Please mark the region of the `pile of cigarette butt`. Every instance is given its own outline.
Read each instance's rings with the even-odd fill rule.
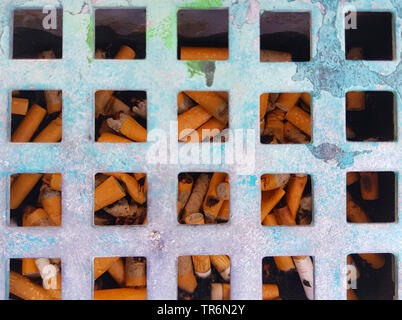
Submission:
[[[267,226],[280,225],[309,225],[312,220],[312,202],[311,179],[309,175],[303,174],[265,174],[261,176],[261,220],[262,224]]]
[[[32,226],[61,226],[61,174],[22,173],[10,175],[10,225],[23,226],[27,227]]]
[[[308,256],[296,256],[292,257],[288,256],[278,256],[274,257],[267,257],[263,259],[263,281],[262,296],[263,300],[314,300],[314,270],[312,258]]]
[[[12,95],[11,110],[11,142],[27,142],[50,143],[59,142],[62,137],[62,95],[61,91],[53,90],[47,90],[43,91],[13,91]]]
[[[146,120],[147,116],[147,101],[144,94],[136,91],[128,91],[116,92],[112,90],[100,90],[95,93],[95,115],[96,121],[95,136],[97,142],[145,142],[147,138]],[[114,59],[134,59],[135,55],[134,50],[127,46],[122,46]],[[96,55],[99,54],[97,50]]]
[[[61,263],[60,259],[48,258],[25,258],[23,259],[10,259],[9,287],[10,299],[15,300],[61,300]]]
[[[183,224],[205,224],[226,223],[229,219],[229,178],[228,174],[221,172],[216,172],[212,174],[206,173],[183,173],[179,175],[178,188],[178,221]]]
[[[178,259],[178,300],[230,300],[230,258],[226,255],[202,255],[198,256],[180,256]]]
[[[105,258],[94,258],[94,277],[95,281],[94,294],[94,300],[146,300],[147,296],[146,289],[146,259],[142,257],[109,257]]]
[[[226,141],[228,137],[225,130],[228,126],[229,117],[228,104],[228,96],[227,92],[219,92],[185,91],[178,94],[178,141],[183,142],[191,142],[214,141]]]
[[[260,96],[260,125],[261,143],[266,144],[303,144],[311,142],[311,115],[310,104],[311,98],[309,93],[297,93],[265,93]]]
[[[146,223],[147,209],[147,182],[145,173],[100,173],[95,175],[95,200],[94,209],[95,213],[94,220],[94,225],[137,225]]]

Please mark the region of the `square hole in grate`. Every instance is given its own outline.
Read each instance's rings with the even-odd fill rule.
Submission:
[[[103,257],[103,258],[94,258],[94,300],[147,300],[147,261],[145,257]]]
[[[180,173],[178,177],[178,221],[182,224],[206,224],[227,223],[230,217],[229,208],[229,175],[223,172],[205,173],[189,172],[191,173]]]
[[[118,143],[123,142],[143,142],[147,141],[147,96],[145,91],[124,91],[100,90],[95,92],[95,141],[100,142]]]
[[[345,13],[345,41],[346,59],[351,60],[393,60],[394,56],[393,18],[391,12],[372,12],[354,11]]]
[[[227,92],[217,91],[187,91],[178,93],[178,142],[226,142],[229,138],[228,128],[229,130],[229,98]]]
[[[178,300],[230,300],[230,258],[226,255],[200,255],[196,256],[182,256],[178,257]]]
[[[58,90],[31,91],[19,90],[13,90],[11,100],[11,142],[53,143],[60,142],[62,138],[62,91]]]
[[[309,225],[312,221],[312,185],[310,175],[304,174],[265,174],[261,176],[261,223],[266,226],[283,225],[291,226],[294,225]]]
[[[145,59],[146,53],[146,9],[144,8],[104,9],[97,8],[95,11],[95,59]],[[126,50],[121,50],[123,45]]]
[[[358,254],[351,254],[347,256],[347,300],[391,300],[396,299],[395,284],[396,274],[395,259],[393,254],[385,253],[362,253]]]
[[[394,172],[347,172],[347,218],[348,222],[359,223],[384,222],[395,222],[396,204],[396,178]]]
[[[347,140],[352,141],[395,141],[395,101],[393,92],[385,91],[352,91],[346,93],[346,132]]]
[[[46,7],[42,9],[20,9],[14,10],[13,17],[13,40],[12,59],[62,59],[62,24],[63,13],[61,8],[54,8]]]
[[[45,227],[61,225],[61,173],[21,173],[19,174],[14,174],[10,176],[10,225],[26,227],[39,226]]]
[[[20,259],[10,259],[9,288],[9,300],[61,300],[61,260],[58,258],[24,258]]]
[[[112,225],[141,225],[146,223],[147,215],[147,182],[145,173],[124,173],[99,173],[95,175],[94,211],[94,224],[99,226]]]
[[[262,262],[263,268],[263,279],[262,296],[263,300],[314,300],[314,266],[313,257],[307,256],[276,256],[274,257],[265,257]]]
[[[178,10],[178,59],[185,60],[228,60],[229,55],[228,42],[228,29],[229,13],[228,9],[215,9],[209,10],[203,9],[199,10],[187,9]]]
[[[310,94],[306,92],[302,93],[265,93],[260,96],[260,140],[262,144],[306,144],[311,142],[311,98]]]
[[[293,61],[297,62],[310,60],[310,43],[311,23],[310,12],[287,12],[265,11],[261,14],[260,21],[260,62],[289,62]]]

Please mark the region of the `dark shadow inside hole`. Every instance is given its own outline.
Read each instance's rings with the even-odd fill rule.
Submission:
[[[50,24],[46,17],[51,13],[43,13],[41,9],[31,9],[27,10],[14,10],[13,35],[13,40],[12,59],[39,59],[38,57],[42,52],[51,50],[55,53],[53,59],[62,59],[62,9],[57,9],[56,11],[54,29],[52,24]]]
[[[352,130],[353,134],[347,137],[347,140],[352,141],[363,141],[367,140],[372,141],[395,141],[394,108],[394,95],[392,92],[384,91],[365,91],[365,109],[360,111],[346,111],[346,123],[348,128]]]
[[[355,16],[356,18],[356,28],[354,28],[352,23],[345,31],[345,46],[346,52],[355,47],[359,47],[363,49],[363,56],[362,60],[393,60],[394,56],[393,51],[393,21],[391,12],[357,12]],[[350,15],[347,19],[351,22],[353,18],[352,13],[347,13],[344,15]]]
[[[182,58],[180,53],[182,47],[191,47],[228,48],[228,20],[229,18],[227,9],[203,10],[198,10],[182,9],[178,11],[178,18],[177,22],[178,26],[178,44],[177,53],[178,59]]]
[[[310,12],[280,12],[264,11],[261,16],[260,31],[260,50],[270,50],[290,53],[292,56],[292,61],[300,62],[310,60]]]
[[[113,59],[122,45],[128,46],[136,52],[135,59],[145,59],[146,53],[146,9],[95,9],[95,42],[96,58]]]

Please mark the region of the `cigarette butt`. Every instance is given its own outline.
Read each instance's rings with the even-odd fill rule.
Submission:
[[[208,141],[218,135],[221,134],[222,130],[225,129],[226,125],[222,123],[218,120],[215,118],[211,118],[205,123],[203,125],[196,129],[197,134],[201,141],[205,141],[206,140]]]
[[[112,96],[114,91],[112,90],[100,90],[95,92],[95,115],[97,119],[99,115],[99,114],[106,115],[105,109],[109,102]]]
[[[126,259],[125,268],[125,283],[127,287],[145,287],[146,285],[146,262],[144,261],[139,261],[136,259],[131,257],[127,257]]]
[[[49,217],[57,227],[61,225],[61,196],[59,195],[54,195],[52,196],[47,198],[43,198],[41,201],[44,210],[48,213]]]
[[[217,183],[216,189],[216,193],[219,199],[222,200],[229,200],[229,183],[225,181],[218,184]]]
[[[56,142],[60,141],[62,137],[62,116],[61,113],[58,117],[50,122],[47,127],[44,128],[36,137],[33,141],[34,142],[46,143]]]
[[[359,181],[360,177],[359,173],[357,172],[348,172],[346,177],[347,181],[347,186],[348,186],[358,181]]]
[[[108,143],[129,143],[133,142],[133,141],[123,137],[116,135],[112,133],[105,132],[101,134],[97,141],[97,142]]]
[[[211,255],[210,258],[212,263],[217,270],[225,281],[229,281],[230,279],[230,270],[231,270],[229,257],[226,255]]]
[[[287,112],[294,107],[297,102],[300,98],[302,94],[301,92],[297,92],[293,93],[281,93],[278,99],[275,104],[276,107],[286,112]]]
[[[126,118],[122,123],[119,132],[128,138],[135,141],[140,142],[145,142],[147,139],[147,130],[138,123],[135,119],[130,116],[124,115]],[[120,118],[121,120],[121,115]]]
[[[35,209],[33,207],[32,211],[31,209],[25,211],[23,215],[23,219],[22,224],[24,227],[35,226],[56,226],[50,218],[47,212],[41,208]]]
[[[274,211],[275,216],[278,223],[278,225],[296,225],[295,218],[293,218],[293,216],[288,206],[286,205],[285,207],[279,208],[275,208]]]
[[[60,300],[61,298],[61,274],[62,273],[58,272],[55,278],[57,280],[55,280],[57,284],[57,289],[46,289],[52,297],[53,299]]]
[[[368,253],[366,254],[359,254],[359,256],[363,259],[374,269],[379,269],[383,267],[385,263],[385,257],[383,254],[373,253]]]
[[[263,222],[272,210],[285,194],[285,191],[281,188],[276,188],[276,189],[268,191],[262,191],[261,206],[261,221]]]
[[[112,115],[121,112],[128,114],[131,110],[129,106],[119,99],[113,96],[111,96],[105,108],[106,113],[109,115]]]
[[[284,271],[287,272],[295,268],[294,261],[293,263],[292,257],[288,256],[275,256],[274,259],[275,264],[280,271]]]
[[[203,203],[203,211],[206,216],[211,218],[216,219],[221,208],[224,200],[220,200],[216,192],[217,186],[219,183],[224,182],[225,178],[227,174],[222,172],[214,172],[209,185],[208,190]]]
[[[23,276],[31,278],[35,278],[40,276],[39,271],[35,263],[35,259],[33,258],[26,258],[22,259],[22,272],[21,272]]]
[[[11,186],[10,191],[10,209],[17,209],[26,197],[31,191],[37,183],[42,176],[42,174],[38,173],[21,173],[15,180]]]
[[[61,191],[62,177],[61,173],[54,173],[50,174],[44,174],[42,179],[45,183],[49,185],[51,189],[62,192]]]
[[[190,196],[194,180],[193,179],[191,175],[186,174],[180,177],[179,176],[178,189],[178,201],[180,208],[181,208],[186,205],[187,202]]]
[[[228,103],[218,95],[216,93],[208,91],[207,92],[199,91],[186,91],[185,94],[186,94],[200,105],[209,113],[222,123],[226,125],[228,122],[229,113],[228,115]]]
[[[370,218],[368,217],[361,207],[356,204],[353,200],[352,197],[348,191],[347,194],[347,217],[349,221],[356,223],[367,223],[371,222]]]
[[[25,277],[13,271],[10,271],[9,276],[9,292],[25,300],[55,300],[48,291],[41,286],[36,284]]]
[[[146,178],[146,173],[133,173],[134,176],[137,181],[138,181],[143,178]]]
[[[349,111],[361,111],[365,109],[365,92],[363,91],[351,91],[346,93],[346,110]]]
[[[192,294],[197,286],[197,282],[193,271],[193,266],[191,256],[179,256],[178,259],[178,286],[183,290],[189,293]]]
[[[146,195],[143,191],[137,180],[132,176],[126,173],[104,173],[105,175],[109,175],[114,177],[118,179],[124,183],[129,194],[134,201],[140,204],[144,204],[146,201]]]
[[[205,224],[204,215],[200,213],[191,213],[186,216],[184,220],[186,224],[194,224],[198,225]]]
[[[217,218],[218,222],[227,222],[229,219],[230,214],[229,209],[229,201],[227,200],[225,200],[222,205],[221,210],[220,210]]]
[[[178,116],[178,136],[179,140],[180,140],[187,136],[190,132],[195,130],[208,121],[212,117],[202,106],[198,105],[184,112]]]
[[[348,289],[347,290],[347,300],[359,300],[354,290],[350,288]]]
[[[60,290],[61,288],[61,276],[58,267],[52,264],[48,258],[37,258],[36,260],[35,258],[35,263],[39,270],[41,277],[42,277],[43,287],[48,290]],[[57,291],[53,291],[51,295],[58,295]]]
[[[265,174],[261,176],[261,189],[262,191],[266,191],[273,190],[277,188],[284,188],[288,182],[290,178],[290,174]]]
[[[29,100],[27,99],[22,98],[12,97],[11,109],[11,113],[13,114],[22,115],[26,115],[28,110]]]
[[[211,263],[209,255],[198,255],[194,256],[193,254],[192,259],[192,260],[194,267],[195,273],[198,277],[203,278],[208,278],[211,274]]]
[[[108,274],[109,273],[119,286],[123,287],[125,284],[125,265],[122,258],[119,258],[113,262],[107,270]]]
[[[283,121],[286,113],[279,109],[275,109],[267,114],[263,135],[268,135],[274,137],[281,142],[283,142],[284,138],[284,123]]]
[[[50,114],[62,111],[62,91],[56,90],[45,90],[44,93],[46,104],[48,114]]]
[[[300,130],[292,124],[289,122],[285,122],[284,125],[284,135],[286,139],[292,142],[297,143],[304,144],[309,143],[311,139]]]
[[[178,105],[178,114],[180,114],[195,106],[195,103],[186,95],[182,92],[181,91],[178,95],[177,99]]]
[[[118,52],[114,58],[115,59],[134,59],[136,54],[134,50],[129,47],[125,45],[121,46]]]
[[[314,269],[313,264],[310,257],[308,256],[294,256],[293,259],[295,265],[301,281],[304,290],[307,298],[310,300],[314,300]]]
[[[290,211],[295,220],[296,216],[300,203],[301,197],[302,199],[303,192],[307,182],[307,175],[297,176],[293,175],[290,179],[287,188],[286,196],[285,198]]]
[[[11,142],[29,142],[35,132],[39,126],[46,114],[46,109],[41,107],[36,104],[33,104],[20,124],[13,134],[12,133]]]
[[[290,53],[271,50],[260,50],[260,62],[291,62],[292,60],[292,56]]]
[[[228,48],[208,47],[191,47],[185,46],[180,48],[180,59],[183,60],[227,60],[229,56],[229,52]]]
[[[112,265],[115,262],[120,258],[118,257],[106,257],[102,258],[95,258],[94,261],[94,280],[95,280],[107,271]]]
[[[112,176],[105,181],[97,187],[95,189],[95,199],[94,210],[97,211],[121,199],[126,195],[122,187],[115,178]]]
[[[309,93],[305,92],[304,91],[301,95],[301,98],[304,103],[308,106],[312,105],[311,104],[311,95]]]
[[[263,284],[262,293],[262,299],[265,300],[273,300],[279,297],[279,289],[277,285],[275,284]]]
[[[211,300],[230,300],[230,284],[226,283],[211,283]]]
[[[260,96],[260,119],[261,121],[264,117],[266,113],[268,107],[269,93],[265,93]]]
[[[201,206],[202,206],[204,197],[207,192],[209,184],[210,179],[208,175],[208,174],[204,173],[200,174],[195,183],[191,194],[185,206],[185,215],[191,214],[192,213],[196,213],[200,212]]]
[[[278,222],[277,222],[275,214],[268,214],[262,222],[263,225],[266,226],[274,226],[278,225]]]
[[[351,60],[362,60],[363,56],[363,49],[359,47],[352,47],[348,52],[346,56],[346,59]]]
[[[311,118],[309,114],[300,108],[296,106],[295,106],[289,110],[284,118],[290,122],[302,131],[311,136]]]
[[[94,290],[94,300],[145,300],[147,299],[147,295],[146,288],[118,288],[116,289],[115,289]]]
[[[360,184],[361,196],[363,200],[376,200],[379,198],[378,183],[378,173],[376,172],[361,172],[359,173],[360,177]]]

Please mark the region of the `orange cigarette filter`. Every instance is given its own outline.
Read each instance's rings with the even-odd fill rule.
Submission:
[[[261,221],[263,222],[267,217],[272,210],[285,194],[285,191],[281,188],[276,188],[276,189],[268,191],[262,191],[261,206]]]
[[[118,257],[106,257],[102,258],[95,258],[94,261],[94,278],[95,280],[107,271],[112,265],[114,263],[120,258]]]
[[[124,262],[122,258],[119,258],[113,262],[107,270],[108,274],[109,273],[119,286],[123,287],[125,283],[125,266]]]
[[[192,256],[192,260],[194,267],[195,272],[199,278],[207,278],[211,273],[211,263],[209,255],[194,255]]]
[[[365,92],[363,91],[351,91],[346,93],[346,110],[349,111],[361,111],[365,109]]]
[[[9,276],[9,292],[25,300],[54,300],[54,299],[49,291],[45,289],[41,286],[31,281],[27,278],[13,271],[10,271]]]
[[[274,259],[275,264],[279,270],[286,272],[296,268],[295,267],[293,260],[291,256],[275,256]]]
[[[118,52],[114,58],[115,59],[134,59],[136,55],[135,51],[129,47],[125,45],[121,46]]]
[[[262,293],[262,299],[265,300],[273,300],[279,297],[279,289],[277,285],[275,284],[263,284]]]
[[[347,194],[347,217],[349,221],[356,223],[367,223],[371,222],[370,218],[368,217],[361,207],[356,204],[353,200],[352,197],[348,191]]]
[[[309,136],[308,136],[288,121],[284,123],[284,134],[285,138],[293,143],[298,143],[302,144],[309,143],[311,140]]]
[[[44,174],[42,179],[43,181],[44,182],[49,185],[51,189],[62,192],[61,191],[62,177],[61,173],[53,173],[49,174]]]
[[[261,176],[261,189],[262,191],[266,191],[273,190],[280,187],[282,188],[288,183],[290,176],[289,174],[265,174]]]
[[[22,261],[22,275],[26,277],[32,278],[35,277],[39,277],[40,275],[39,271],[35,263],[36,258],[23,258]]]
[[[132,176],[126,173],[104,173],[105,175],[109,175],[118,179],[124,183],[126,187],[129,194],[134,201],[140,204],[142,204],[146,202],[146,195],[137,180]]]
[[[228,200],[225,200],[222,205],[220,212],[219,210],[218,218],[217,216],[218,221],[222,222],[226,222],[228,221],[230,216],[230,212],[229,209],[230,205]]]
[[[10,209],[17,209],[26,197],[31,191],[37,183],[42,176],[42,174],[38,173],[21,173],[15,180],[12,184],[10,190]]]
[[[204,173],[202,173],[197,179],[194,184],[194,186],[191,194],[185,206],[185,210],[182,219],[185,220],[185,218],[188,214],[201,212],[200,211],[200,210],[202,206],[204,197],[207,193],[210,180],[208,174]]]
[[[44,92],[46,103],[47,110],[48,114],[59,112],[62,110],[62,92],[58,90],[45,90]]]
[[[301,94],[301,98],[304,103],[308,106],[312,105],[311,104],[311,97],[310,93],[304,92]]]
[[[210,91],[186,91],[185,94],[202,106],[205,110],[221,122],[226,125],[228,122],[229,113],[228,115],[228,103],[221,97],[215,93]]]
[[[369,253],[365,254],[359,254],[360,257],[370,264],[370,266],[374,269],[378,269],[382,268],[385,264],[385,257],[383,254],[373,253]]]
[[[135,119],[130,116],[127,116],[127,117],[122,124],[120,128],[120,133],[132,140],[139,142],[145,142],[147,139],[147,130],[138,123]]]
[[[288,206],[286,204],[286,206],[282,208],[278,208],[274,209],[274,212],[278,225],[296,225],[295,218],[293,218],[293,216]]]
[[[229,52],[228,48],[206,47],[191,47],[185,46],[180,48],[180,59],[183,60],[227,60],[229,56]]]
[[[27,99],[22,98],[12,97],[11,109],[11,113],[13,114],[20,115],[26,115],[28,110],[29,100]]]
[[[217,195],[220,200],[229,200],[229,183],[225,181],[220,183],[216,185],[216,191]]]
[[[95,115],[97,119],[99,115],[100,114],[104,114],[105,110],[105,108],[107,105],[112,96],[114,91],[112,90],[100,90],[95,92]]]
[[[211,300],[230,300],[230,284],[228,283],[211,283]]]
[[[266,118],[264,131],[263,134],[266,135],[270,135],[274,137],[278,140],[282,142],[284,139],[284,121],[283,123],[285,113],[282,110],[278,109],[273,110],[273,111],[268,113]]]
[[[292,61],[292,57],[290,53],[271,50],[260,50],[260,61],[263,62],[290,62]]]
[[[212,117],[202,106],[198,105],[178,115],[178,137],[180,141],[190,133],[189,128],[192,132],[198,128],[209,120]]]
[[[94,210],[97,211],[121,199],[126,195],[122,187],[115,178],[111,176],[97,187],[95,189],[95,199]]]
[[[231,270],[229,257],[226,255],[210,255],[211,262],[216,269],[220,274],[225,281],[229,281],[230,279],[230,270]]]
[[[311,136],[311,118],[309,114],[300,108],[296,106],[295,106],[289,110],[286,115],[285,118],[287,120],[297,127],[298,128],[310,136]]]
[[[51,121],[48,126],[43,129],[36,137],[33,141],[34,142],[46,143],[57,142],[61,140],[62,136],[62,115],[60,114],[57,118]]]
[[[146,262],[144,261],[138,261],[134,258],[130,257],[126,257],[125,272],[125,285],[128,287],[145,287],[146,285]]]
[[[44,210],[48,213],[49,217],[57,227],[61,225],[61,197],[60,195],[56,195],[51,197],[40,200]]]
[[[225,129],[226,125],[222,123],[215,118],[211,118],[205,123],[196,130],[197,133],[200,140],[201,141],[203,141],[207,139],[208,141],[212,138],[220,134],[223,129]]]
[[[268,105],[269,93],[265,93],[260,96],[260,119],[261,121],[264,117],[266,113]]]
[[[201,225],[205,224],[205,219],[203,214],[199,213],[192,213],[190,214],[189,214],[185,217],[184,222],[187,224],[194,224]]]
[[[361,172],[359,173],[360,177],[360,184],[361,196],[363,200],[376,200],[379,198],[378,177],[378,173],[376,172]]]
[[[277,222],[275,214],[268,214],[265,218],[262,223],[265,226],[274,226],[278,225],[278,222]]]
[[[54,222],[51,220],[47,212],[41,208],[40,208],[30,211],[26,211],[23,215],[22,225],[25,227],[32,226],[55,226]]]
[[[290,178],[289,183],[287,188],[286,197],[286,201],[290,211],[295,220],[296,216],[300,203],[303,193],[305,187],[308,179],[307,175],[294,175]]]
[[[178,286],[183,290],[189,293],[193,293],[195,289],[197,286],[197,282],[194,274],[193,267],[191,256],[179,256],[178,259]]]
[[[357,172],[348,172],[346,177],[347,179],[347,186],[348,186],[358,181],[359,181],[360,177],[359,173]]]
[[[107,132],[105,132],[101,134],[98,139],[97,142],[110,143],[128,143],[133,142],[133,141],[123,137]]]
[[[145,300],[147,299],[147,295],[146,288],[119,288],[117,289],[110,289],[98,290],[94,290],[94,300]]]
[[[215,172],[212,177],[209,186],[208,190],[203,203],[203,208],[204,214],[209,216],[212,218],[216,218],[222,206],[224,200],[220,200],[217,195],[216,190],[218,184],[225,181],[225,178],[227,174],[222,172]]]
[[[193,178],[189,175],[187,175],[179,179],[178,186],[178,215],[180,212],[181,208],[185,206],[190,196],[192,188],[194,182]]]
[[[43,108],[36,104],[33,104],[20,124],[13,134],[12,133],[11,142],[29,142],[37,129],[44,118],[46,114],[46,109]]]
[[[347,300],[359,300],[354,290],[350,288],[351,289],[347,289]]]
[[[293,108],[293,107],[301,97],[302,93],[298,92],[294,93],[281,93],[277,101],[276,102],[275,106],[284,111],[287,112],[291,109]]]

